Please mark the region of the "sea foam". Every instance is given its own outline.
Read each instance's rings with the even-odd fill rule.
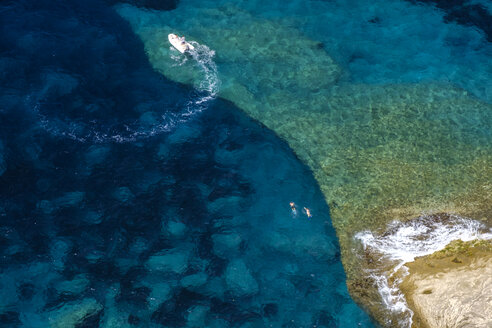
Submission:
[[[442,249],[451,242],[455,240],[469,241],[477,239],[492,239],[492,229],[487,229],[484,224],[478,221],[453,215],[425,215],[407,222],[394,221],[389,224],[385,232],[381,234],[365,231],[356,234],[355,238],[361,242],[365,250],[377,255],[383,264],[381,268],[371,270],[368,274],[374,279],[383,303],[391,312],[399,315],[401,325],[405,327],[411,327],[413,314],[399,288],[402,278],[408,274],[406,263],[414,261],[418,257],[431,254]]]
[[[175,105],[179,109],[175,111],[164,111],[160,113],[156,111],[146,112],[137,120],[118,120],[118,116],[113,122],[104,122],[96,119],[85,122],[81,120],[71,120],[67,118],[53,118],[45,112],[43,100],[47,93],[52,92],[51,87],[47,86],[36,95],[26,100],[36,115],[41,126],[52,134],[83,142],[93,142],[97,143],[108,142],[114,142],[121,143],[130,142],[150,137],[174,130],[179,125],[186,122],[196,115],[207,109],[210,101],[215,99],[220,87],[220,81],[214,60],[215,52],[207,46],[191,40],[191,43],[196,48],[185,55],[179,54],[175,51],[171,52],[170,56],[177,66],[183,66],[182,70],[195,70],[201,78],[195,82],[194,87],[183,101]],[[193,65],[183,65],[189,61]],[[68,89],[65,93],[70,93],[72,89]]]

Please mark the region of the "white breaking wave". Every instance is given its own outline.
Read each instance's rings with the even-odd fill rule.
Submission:
[[[413,312],[409,309],[403,294],[399,291],[399,286],[404,276],[408,274],[406,263],[414,261],[416,257],[428,255],[443,249],[451,242],[455,240],[468,241],[478,239],[492,239],[492,229],[487,230],[485,226],[477,221],[452,215],[442,220],[435,216],[423,216],[413,220],[405,222],[395,221],[389,224],[386,232],[380,235],[376,235],[369,231],[360,232],[354,237],[361,242],[365,250],[368,249],[373,253],[378,255],[382,261],[387,262],[389,266],[367,272],[376,283],[384,304],[391,312],[398,314],[403,318],[400,324],[405,327],[411,327],[412,323]]]
[[[178,125],[188,121],[195,115],[207,109],[210,101],[215,99],[220,87],[220,82],[216,65],[213,59],[215,52],[206,46],[193,41],[191,43],[196,48],[187,55],[176,55],[177,51],[171,53],[170,58],[180,66],[192,59],[193,63],[193,69],[198,69],[200,73],[200,78],[195,84],[193,90],[179,112],[168,112],[157,118],[155,123],[150,126],[143,126],[136,121],[130,122],[122,122],[117,129],[112,126],[105,126],[104,122],[93,121],[89,122],[66,122],[57,118],[51,118],[42,111],[42,98],[46,90],[41,90],[40,97],[29,97],[28,102],[36,98],[41,100],[35,102],[31,107],[38,117],[40,125],[47,131],[55,135],[65,137],[82,142],[115,142],[122,143],[150,137],[173,130]],[[190,69],[190,67],[183,67],[183,69]]]

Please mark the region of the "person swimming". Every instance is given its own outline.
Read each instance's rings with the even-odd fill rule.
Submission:
[[[312,216],[312,215],[309,208],[305,207],[304,208],[303,207],[304,211],[308,218],[311,218]]]
[[[298,215],[297,214],[297,211],[296,206],[294,202],[290,202],[289,204],[291,208],[291,210],[294,216]]]

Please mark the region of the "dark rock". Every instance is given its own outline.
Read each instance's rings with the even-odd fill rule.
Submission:
[[[381,21],[382,20],[378,17],[374,17],[368,21],[371,23],[374,24],[379,24]]]
[[[150,9],[166,11],[173,10],[178,6],[179,0],[107,0],[108,4],[127,3],[139,7]]]
[[[120,294],[117,298],[117,302],[125,301],[134,305],[138,307],[144,307],[147,303],[147,299],[151,292],[150,288],[143,286],[144,287],[132,288],[122,288]]]
[[[278,312],[278,305],[275,303],[269,303],[264,305],[262,310],[263,314],[263,316],[269,318],[276,315]]]
[[[335,327],[337,326],[336,321],[332,316],[324,312],[321,312],[317,320],[317,325],[327,327]]]
[[[35,286],[31,283],[24,283],[19,286],[18,285],[17,291],[20,299],[26,301],[27,301],[31,300],[35,292]]]
[[[261,318],[261,314],[251,311],[247,311],[243,310],[240,306],[233,302],[223,301],[217,298],[212,298],[211,303],[211,312],[214,313],[219,317],[238,326],[246,322],[250,322],[256,319]]]
[[[99,327],[100,320],[104,312],[104,309],[100,311],[94,312],[88,315],[79,323],[74,326],[74,328],[95,328]]]
[[[132,325],[138,325],[140,321],[140,318],[139,318],[135,316],[130,314],[128,318],[128,323]]]
[[[43,309],[49,311],[60,307],[64,304],[74,301],[75,301],[79,298],[77,296],[70,293],[57,293],[57,291],[53,288],[49,288],[46,293],[47,295],[47,300]]]
[[[21,324],[19,317],[19,313],[14,311],[8,311],[1,314],[0,315],[0,326],[3,327],[14,327]]]
[[[185,323],[185,316],[189,308],[195,305],[207,305],[207,297],[201,294],[181,288],[174,295],[172,299],[163,303],[152,315],[152,321],[168,326],[177,327],[183,326]]]
[[[445,22],[455,22],[462,25],[469,26],[473,26],[483,31],[487,39],[487,41],[492,42],[492,16],[481,4],[470,4],[468,0],[409,0],[414,3],[421,3],[432,4],[446,13],[444,17]]]

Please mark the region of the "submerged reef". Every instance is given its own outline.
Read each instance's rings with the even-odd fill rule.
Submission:
[[[350,83],[348,76],[325,51],[322,44],[292,28],[286,20],[260,19],[234,7],[187,9],[183,6],[172,13],[146,11],[126,5],[117,7],[119,14],[128,20],[143,42],[150,61],[154,68],[172,80],[194,85],[199,78],[189,62],[177,63],[167,41],[167,33],[184,33],[188,39],[204,43],[216,50],[216,61],[222,85],[218,95],[232,102],[288,142],[299,158],[311,168],[330,207],[332,220],[339,238],[349,289],[356,300],[361,303],[381,322],[391,325],[381,314],[381,306],[374,282],[370,280],[364,270],[365,263],[354,250],[360,247],[353,235],[363,230],[384,229],[393,219],[402,221],[433,213],[452,213],[492,223],[492,164],[492,134],[492,105],[479,100],[464,90],[447,83],[374,85]],[[182,17],[188,17],[185,24]]]

